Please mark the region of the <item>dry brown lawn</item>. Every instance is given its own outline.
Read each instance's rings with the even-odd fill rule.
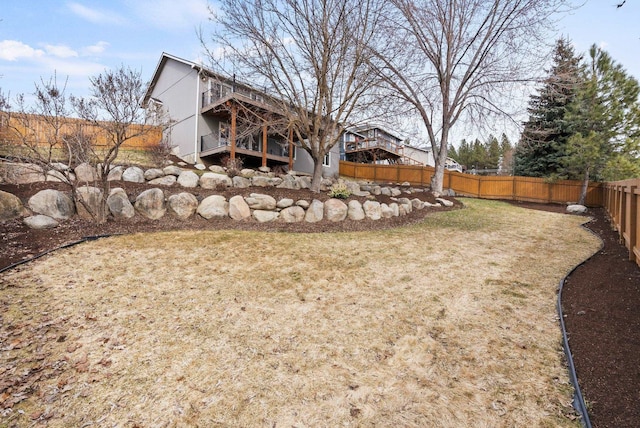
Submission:
[[[580,228],[585,218],[522,209],[498,202],[465,200],[466,209],[431,215],[418,226],[369,233],[297,234],[224,231],[147,234],[104,239],[63,250],[0,276],[0,380],[16,384],[1,400],[0,426],[103,427],[326,427],[349,426],[408,427],[580,427],[571,406],[572,391],[564,361],[555,304],[558,282],[574,266],[598,249],[598,239]]]

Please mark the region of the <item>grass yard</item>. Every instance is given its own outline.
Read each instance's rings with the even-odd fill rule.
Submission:
[[[325,427],[348,426],[408,427],[580,427],[571,406],[572,392],[564,362],[556,310],[556,290],[561,277],[599,248],[598,239],[580,227],[585,218],[522,209],[498,202],[465,200],[466,209],[430,215],[418,226],[366,233],[296,234],[229,231],[162,233],[109,238],[63,250],[0,276],[0,378],[15,382],[11,396],[0,397],[0,426],[41,424],[52,427],[85,426],[160,427]]]

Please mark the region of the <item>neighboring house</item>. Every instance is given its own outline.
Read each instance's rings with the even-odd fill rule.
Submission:
[[[431,148],[422,148],[410,146],[404,146],[404,153],[408,156],[414,159],[419,162],[423,165],[434,167],[435,165],[435,160]],[[462,172],[462,166],[458,162],[451,158],[447,156],[445,163],[445,168],[451,171]]]
[[[309,173],[313,173],[313,162],[310,156],[292,137],[292,133],[286,129],[286,121],[269,95],[249,85],[223,76],[199,64],[163,52],[143,100],[143,106],[160,105],[170,118],[171,124],[167,130],[175,154],[189,162],[202,162],[208,164],[220,163],[226,158],[241,158],[245,166],[278,166]],[[324,176],[337,176],[339,172],[339,148],[337,144],[324,159]]]
[[[370,124],[363,125],[349,128],[343,133],[341,141],[341,159],[348,161],[362,163],[395,164],[419,164],[405,152],[402,138],[378,125]]]
[[[431,149],[421,148],[405,145],[402,138],[378,125],[369,124],[347,129],[342,135],[341,144],[341,160],[361,163],[394,164],[401,164],[431,166],[435,166],[435,161]],[[454,159],[447,157],[445,164],[445,168],[452,171],[462,172],[462,168]]]

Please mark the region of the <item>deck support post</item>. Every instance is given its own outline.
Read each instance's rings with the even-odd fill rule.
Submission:
[[[262,151],[262,166],[265,167],[267,166],[267,146],[268,142],[267,135],[267,126],[265,122],[262,127],[262,146],[263,144]]]
[[[236,136],[237,128],[236,130],[237,120],[237,107],[235,103],[232,103],[231,108],[231,119],[230,142],[231,146],[230,151],[230,156],[232,160],[235,160],[236,148]]]
[[[289,144],[289,152],[288,150],[289,158],[289,171],[292,171],[293,167],[293,152],[294,148],[293,143],[293,130],[291,127],[289,130],[288,142]]]

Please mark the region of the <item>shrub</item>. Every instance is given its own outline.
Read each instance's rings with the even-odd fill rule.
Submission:
[[[237,157],[233,159],[229,157],[224,157],[222,160],[222,166],[225,167],[228,176],[232,178],[239,175],[243,167],[243,162],[241,158]]]
[[[347,199],[351,194],[351,192],[344,181],[340,180],[333,184],[330,189],[329,196],[333,198],[343,199]]]

